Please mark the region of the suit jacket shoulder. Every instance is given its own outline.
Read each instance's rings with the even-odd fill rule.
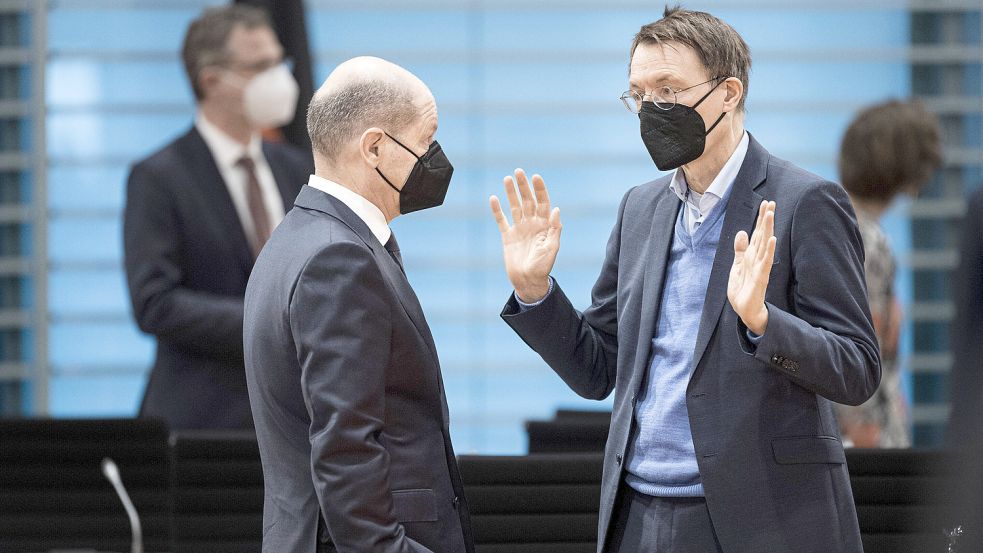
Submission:
[[[194,147],[194,139],[197,138],[201,143],[201,147],[205,145],[193,128],[184,134],[174,139],[157,150],[132,164],[131,169],[133,173],[148,171],[152,173],[171,172],[186,165],[185,157],[188,149]]]
[[[765,191],[771,190],[786,198],[786,206],[789,199],[797,200],[806,195],[817,190],[828,190],[833,189],[837,192],[846,193],[840,185],[804,169],[788,161],[774,156],[769,158]]]
[[[297,167],[311,169],[307,172],[313,172],[313,164],[312,157],[310,153],[290,143],[264,141],[263,146],[264,154],[283,159],[287,162]]]

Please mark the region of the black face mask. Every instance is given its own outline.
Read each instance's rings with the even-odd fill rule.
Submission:
[[[720,81],[691,107],[676,103],[669,111],[658,108],[653,102],[643,101],[639,115],[642,140],[658,169],[662,171],[673,170],[698,158],[703,154],[705,147],[705,138],[719,123],[727,112],[722,113],[707,131],[703,119],[695,109],[724,81]]]
[[[400,213],[405,214],[442,205],[447,192],[453,172],[453,167],[444,154],[439,144],[435,141],[431,143],[426,153],[421,157],[386,132],[386,135],[418,159],[401,189],[395,187],[377,167],[376,170],[389,186],[399,193],[400,203]]]

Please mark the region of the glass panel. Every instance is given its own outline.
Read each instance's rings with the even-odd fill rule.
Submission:
[[[557,1],[554,5],[502,9],[494,4],[418,3],[380,9],[369,4],[324,7],[309,12],[308,23],[318,83],[344,58],[375,53],[407,66],[431,86],[440,107],[439,140],[457,169],[444,207],[395,221],[410,279],[427,313],[444,367],[456,446],[459,453],[521,453],[526,447],[523,420],[548,417],[559,407],[609,409],[612,399],[597,403],[578,398],[498,317],[511,289],[502,269],[499,238],[487,206],[488,195],[502,195],[502,178],[518,166],[546,177],[554,204],[563,209],[563,246],[554,273],[577,308],[587,307],[621,198],[629,188],[660,177],[639,138],[638,118],[626,112],[616,98],[626,87],[629,37],[658,14],[658,10],[579,6]],[[50,228],[50,356],[56,373],[50,389],[53,412],[64,416],[134,413],[153,354],[153,339],[139,333],[131,320],[121,266],[120,219],[128,166],[189,128],[194,106],[176,53],[188,21],[199,12],[185,4],[175,9],[85,8],[54,5],[49,25],[51,61],[47,68]],[[850,10],[850,17],[829,9],[780,9],[728,8],[717,13],[743,33],[756,55],[748,105],[747,126],[771,152],[834,179],[838,142],[849,119],[861,105],[890,96],[908,96],[911,75],[903,56],[911,34],[905,9]],[[0,71],[0,91],[24,92],[19,80]],[[957,70],[958,86],[974,82],[973,68]],[[122,31],[98,37],[90,31],[94,24]],[[960,174],[959,186],[971,184],[971,177]]]

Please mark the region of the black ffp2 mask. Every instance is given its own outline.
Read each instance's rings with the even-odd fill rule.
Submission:
[[[415,152],[387,133],[386,135],[417,158],[417,162],[412,169],[401,189],[394,186],[390,180],[376,167],[376,170],[389,186],[399,193],[400,205],[400,214],[405,214],[438,206],[442,204],[447,193],[453,172],[453,168],[437,141],[431,143],[426,153],[422,156],[417,156]]]
[[[708,131],[702,118],[696,109],[719,85],[720,81],[691,107],[678,104],[667,110],[660,109],[653,102],[643,101],[639,114],[642,140],[658,169],[663,171],[673,170],[700,157],[704,153],[706,136],[718,125],[726,113],[722,113]]]

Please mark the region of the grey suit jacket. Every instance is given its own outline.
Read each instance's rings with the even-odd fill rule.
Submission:
[[[401,269],[360,218],[339,200],[306,186],[258,258],[247,287],[245,303],[244,348],[248,389],[261,454],[265,483],[263,552],[268,553],[316,552],[318,538],[332,541],[339,552],[473,552],[468,511],[448,431],[448,414],[436,350],[422,310]]]
[[[754,138],[734,184],[708,286],[687,393],[688,415],[707,503],[720,544],[725,552],[855,553],[863,550],[844,456],[831,401],[857,405],[869,398],[880,382],[880,360],[865,294],[862,245],[851,204],[842,188],[770,155]],[[539,306],[521,313],[513,295],[503,311],[503,319],[580,395],[597,400],[615,394],[601,493],[598,552],[604,550],[626,453],[633,435],[635,402],[650,367],[650,351],[679,201],[669,189],[669,176],[630,190],[623,199],[589,309],[577,312],[558,286]],[[727,301],[726,290],[736,232],[752,230],[762,199],[776,200],[777,251],[766,296],[769,313],[768,329],[756,347],[747,340],[744,327]]]

